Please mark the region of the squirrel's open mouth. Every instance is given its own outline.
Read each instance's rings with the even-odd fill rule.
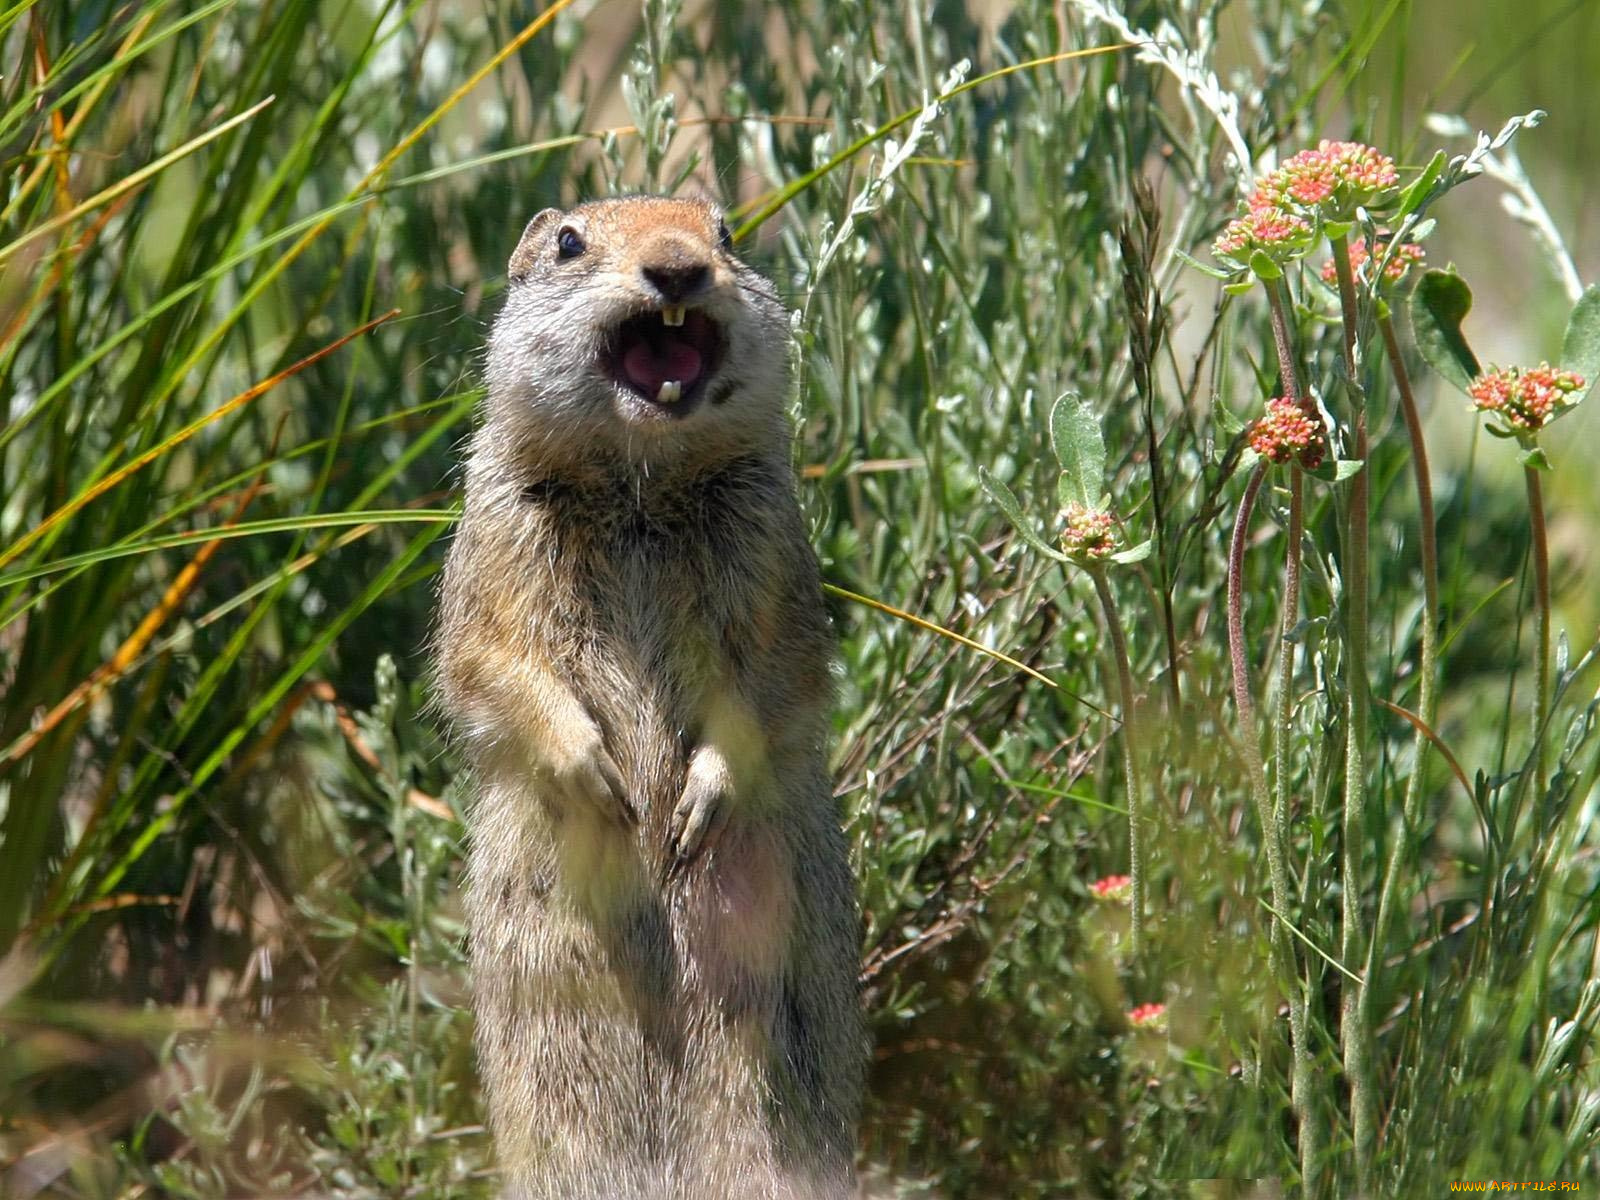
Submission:
[[[723,352],[723,340],[718,324],[702,312],[679,305],[642,313],[621,322],[610,335],[603,357],[608,372],[619,385],[657,409],[677,416],[687,412],[703,393],[706,385],[716,372]]]

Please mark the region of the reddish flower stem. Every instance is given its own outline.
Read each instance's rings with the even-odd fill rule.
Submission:
[[[1303,396],[1299,381],[1292,341],[1287,320],[1287,302],[1284,285],[1281,280],[1265,281],[1276,350],[1285,397],[1297,403],[1303,403]]]

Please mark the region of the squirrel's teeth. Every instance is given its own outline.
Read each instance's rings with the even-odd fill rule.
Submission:
[[[663,324],[669,327],[679,327],[683,325],[685,317],[685,308],[680,305],[667,305],[662,308],[661,313]]]
[[[679,400],[682,394],[681,381],[669,380],[662,383],[658,392],[656,400],[661,403],[673,403]],[[682,310],[678,309],[680,316]]]

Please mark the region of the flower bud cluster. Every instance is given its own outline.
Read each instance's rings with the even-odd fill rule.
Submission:
[[[1131,876],[1124,874],[1108,876],[1093,882],[1089,889],[1094,900],[1110,903],[1127,903],[1131,896]]]
[[[1082,560],[1097,560],[1106,558],[1115,551],[1117,541],[1114,520],[1110,513],[1074,503],[1067,506],[1064,514],[1062,540],[1064,550],[1073,557]]]
[[[1585,391],[1585,380],[1575,372],[1555,369],[1546,362],[1535,368],[1493,368],[1476,379],[1467,389],[1475,408],[1503,422],[1505,434],[1523,439],[1536,433],[1552,420],[1578,403]]]
[[[1362,143],[1324,140],[1316,148],[1301,151],[1258,180],[1239,217],[1229,223],[1213,244],[1213,252],[1226,266],[1239,271],[1250,267],[1253,254],[1260,252],[1278,266],[1304,255],[1325,223],[1354,221],[1358,207],[1370,207],[1388,200],[1399,179],[1393,159]]]
[[[1298,462],[1307,469],[1314,469],[1322,463],[1325,444],[1320,416],[1311,406],[1278,396],[1267,402],[1265,415],[1258,420],[1251,431],[1249,440],[1252,450],[1274,463]]]
[[[1353,275],[1364,283],[1371,283],[1371,273],[1377,269],[1375,263],[1382,263],[1382,282],[1392,284],[1399,283],[1407,274],[1412,266],[1420,266],[1424,260],[1424,251],[1421,245],[1413,242],[1395,243],[1379,240],[1375,248],[1370,250],[1366,238],[1358,238],[1347,247]],[[1335,261],[1330,258],[1321,268],[1321,279],[1331,287],[1337,287],[1337,271]]]
[[[1231,221],[1214,243],[1214,250],[1218,256],[1247,261],[1253,251],[1260,250],[1276,262],[1285,262],[1303,253],[1315,236],[1312,226],[1299,216],[1280,208],[1264,205],[1250,207],[1244,215]]]
[[[1134,1029],[1149,1029],[1164,1031],[1167,1025],[1166,1016],[1166,1005],[1159,1003],[1147,1003],[1139,1005],[1127,1012],[1126,1016],[1129,1023]]]
[[[1327,219],[1352,219],[1357,206],[1370,205],[1399,183],[1393,159],[1362,143],[1325,140],[1315,148],[1298,152],[1258,183],[1255,194],[1281,205],[1292,203],[1309,208],[1321,208]]]

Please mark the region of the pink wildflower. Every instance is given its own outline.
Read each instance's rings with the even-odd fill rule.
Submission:
[[[1120,875],[1111,875],[1098,880],[1090,885],[1091,895],[1097,900],[1116,903],[1127,903],[1131,894],[1131,876],[1124,874]]]
[[[1361,143],[1323,140],[1319,145],[1319,152],[1331,158],[1341,182],[1353,190],[1373,193],[1396,186],[1398,178],[1393,159],[1370,146]]]
[[[1325,140],[1315,148],[1300,151],[1259,181],[1251,200],[1252,204],[1288,205],[1292,203],[1311,208],[1333,201],[1334,214],[1347,218],[1357,205],[1367,203],[1380,193],[1397,185],[1398,178],[1393,159],[1362,143]]]
[[[1103,511],[1090,509],[1078,504],[1069,504],[1065,512],[1062,540],[1065,549],[1069,554],[1079,558],[1098,559],[1106,557],[1114,551],[1117,542],[1112,515]]]
[[[1308,244],[1313,234],[1311,226],[1301,218],[1280,208],[1252,203],[1246,214],[1230,222],[1213,244],[1215,254],[1243,260],[1255,249],[1261,249],[1276,260],[1288,258]]]
[[[1375,252],[1370,252],[1365,238],[1358,238],[1348,246],[1352,274],[1364,282],[1369,282],[1374,257],[1383,262],[1383,282],[1398,283],[1408,272],[1411,266],[1422,264],[1424,257],[1424,250],[1419,244],[1409,242],[1396,244],[1380,241]],[[1337,287],[1337,270],[1333,259],[1329,259],[1321,268],[1321,278],[1331,287]]]
[[[1315,410],[1286,398],[1273,398],[1267,402],[1266,414],[1257,421],[1250,435],[1250,447],[1263,457],[1275,463],[1284,463],[1294,460],[1311,470],[1322,462],[1324,443],[1321,421]]]
[[[1290,200],[1308,207],[1313,207],[1332,196],[1340,182],[1335,162],[1320,149],[1303,151],[1293,156],[1258,185],[1258,192],[1276,196],[1279,202]]]
[[[1130,1025],[1135,1029],[1152,1029],[1161,1031],[1166,1029],[1166,1005],[1159,1003],[1149,1003],[1139,1005],[1127,1012],[1126,1017]]]
[[[1554,369],[1546,362],[1535,368],[1492,368],[1473,382],[1468,390],[1476,409],[1503,420],[1508,432],[1520,436],[1531,435],[1578,402],[1586,386],[1585,380],[1575,372]]]

